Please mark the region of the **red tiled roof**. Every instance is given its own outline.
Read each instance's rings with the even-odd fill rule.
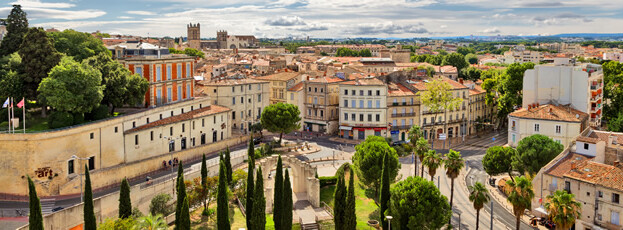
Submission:
[[[564,174],[571,170],[573,164],[577,164],[588,160],[593,158],[591,158],[587,157],[587,156],[575,153],[570,153],[547,171],[547,173],[553,176],[559,177],[563,177]]]
[[[333,83],[345,81],[341,79],[336,77],[320,77],[309,81],[309,82],[318,83]]]
[[[385,85],[382,81],[376,78],[365,78],[361,79],[357,79],[352,81],[345,81],[340,83],[340,84],[355,85]]]
[[[290,71],[288,72],[282,72],[269,75],[260,77],[256,77],[255,79],[262,80],[267,80],[286,81],[292,79],[299,76],[300,74],[301,73]]]
[[[609,137],[612,136],[616,137],[616,140],[618,144],[622,144],[623,142],[623,134],[621,133],[606,132],[604,131],[593,130],[588,136],[592,138],[595,138],[603,141],[608,142]]]
[[[160,126],[171,124],[179,122],[193,119],[210,115],[225,112],[232,110],[224,106],[213,105],[208,106],[185,113],[170,117],[166,118],[140,126],[130,129],[124,132],[126,134],[135,132],[155,127]]]
[[[304,83],[305,82],[300,82],[288,89],[288,91],[298,91],[302,89],[303,89]]]
[[[400,83],[393,83],[393,82],[388,85],[388,95],[391,96],[406,96],[415,95],[415,93]]]
[[[558,106],[550,104],[544,104],[546,105],[541,105],[537,108],[527,109],[529,108],[523,108],[509,114],[509,116],[514,117],[535,119],[548,120],[560,121],[573,122],[580,122],[588,118],[588,114],[585,113],[572,108],[568,106]],[[575,116],[578,115],[578,117]]]

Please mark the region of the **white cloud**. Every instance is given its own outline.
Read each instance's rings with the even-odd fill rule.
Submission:
[[[496,34],[502,32],[496,27],[492,27],[494,28],[488,28],[480,31],[478,32],[489,34]]]
[[[154,12],[144,11],[126,11],[126,13],[130,14],[139,15],[148,16],[155,15],[155,13]]]
[[[133,17],[127,16],[119,16],[116,18],[123,19],[133,19]]]
[[[268,25],[275,26],[289,26],[302,25],[306,25],[306,22],[301,18],[297,16],[283,16],[273,19],[269,19],[264,22]]]
[[[67,3],[45,3],[38,0],[18,0],[16,1],[8,4],[11,5],[20,5],[23,7],[48,8],[70,8],[75,6],[75,4]]]
[[[357,35],[378,35],[383,34],[387,35],[410,34],[421,34],[428,33],[427,29],[423,28],[421,23],[400,25],[396,24],[389,22],[391,23],[378,23],[364,24],[354,25],[352,29],[349,30],[352,34]]]

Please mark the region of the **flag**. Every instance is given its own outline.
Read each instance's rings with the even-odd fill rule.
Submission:
[[[10,101],[8,97],[7,99],[4,103],[2,107],[2,108],[6,108],[9,104]]]
[[[16,105],[18,108],[22,108],[24,106],[25,100],[23,99]]]

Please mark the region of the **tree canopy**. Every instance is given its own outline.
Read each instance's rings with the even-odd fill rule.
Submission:
[[[483,88],[487,91],[486,102],[488,105],[493,104],[497,104],[497,117],[503,122],[505,122],[507,115],[514,111],[516,107],[521,105],[522,101],[523,77],[526,70],[534,68],[534,63],[527,62],[525,63],[514,63],[510,65],[503,71],[499,72],[494,70],[483,72],[481,78],[484,79]]]
[[[512,159],[516,153],[512,147],[494,146],[488,148],[484,157],[483,158],[482,163],[485,171],[488,175],[493,176],[498,175],[503,173],[507,173],[512,179]]]
[[[394,219],[391,228],[399,230],[416,229],[439,229],[449,222],[452,213],[450,206],[446,197],[442,195],[433,182],[430,182],[420,177],[409,177],[394,185],[391,189],[389,212]]]
[[[469,66],[469,63],[465,60],[465,56],[459,53],[450,53],[452,54],[445,55],[441,64],[442,65],[450,65],[456,67],[458,71]]]
[[[517,150],[517,154],[515,154],[512,160],[512,167],[521,173],[527,172],[534,175],[544,166],[561,153],[564,148],[563,145],[554,141],[550,138],[546,136],[538,134],[533,135],[523,139],[518,143]]]
[[[18,52],[21,56],[22,64],[24,72],[23,77],[23,87],[26,97],[35,99],[37,96],[37,89],[40,83],[43,79],[48,77],[50,70],[58,64],[61,58],[61,56],[53,46],[51,41],[46,34],[46,32],[41,28],[29,28],[26,34]]]
[[[21,5],[15,4],[7,17],[6,21],[5,19],[7,33],[0,43],[0,56],[8,55],[18,51],[21,45],[25,35],[28,30],[28,23],[27,14],[21,9]]]
[[[86,113],[97,107],[103,98],[103,86],[101,86],[101,73],[91,66],[85,63],[79,63],[75,61],[70,57],[64,57],[59,64],[50,70],[49,77],[43,79],[38,89],[39,93],[39,99],[44,101],[56,110],[75,113]]]
[[[90,57],[95,56],[101,53],[104,53],[110,56],[110,51],[103,45],[102,41],[88,33],[78,32],[74,30],[69,29],[61,32],[51,32],[47,34],[53,39],[56,50],[69,56],[75,57],[73,59],[79,62]]]
[[[265,108],[261,115],[261,120],[262,126],[271,132],[280,132],[280,137],[279,141],[280,143],[284,132],[285,134],[301,128],[299,123],[301,119],[300,115],[300,111],[297,105],[282,103],[278,103],[276,104],[271,104]]]
[[[358,178],[367,186],[373,188],[378,193],[380,187],[384,155],[389,154],[388,164],[389,176],[389,181],[394,181],[401,166],[399,162],[397,154],[395,150],[389,146],[383,137],[375,136],[368,136],[365,141],[355,147],[356,151],[352,158],[353,164],[357,173]]]
[[[21,64],[22,60],[18,53],[16,52],[9,55],[4,56],[0,57],[0,98],[5,98],[10,97],[21,98],[24,94],[22,87],[23,83],[23,69]]]

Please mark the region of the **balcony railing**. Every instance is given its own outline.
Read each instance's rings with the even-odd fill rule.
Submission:
[[[408,117],[415,116],[415,113],[393,113],[392,112],[391,117]]]
[[[415,101],[414,103],[408,102],[391,102],[393,103],[388,103],[388,106],[410,106],[417,105],[417,104]]]
[[[407,130],[411,128],[411,126],[409,125],[402,125],[398,126],[393,126],[392,125],[391,130]]]

